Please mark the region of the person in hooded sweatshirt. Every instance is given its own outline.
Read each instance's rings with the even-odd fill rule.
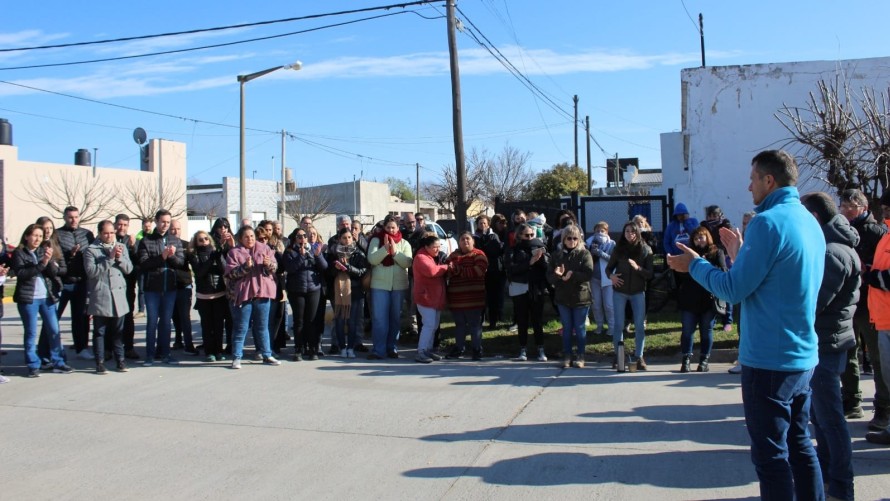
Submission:
[[[680,243],[687,246],[690,246],[690,236],[693,230],[700,225],[699,221],[690,215],[689,211],[684,203],[677,203],[674,209],[672,219],[665,230],[663,238],[663,246],[666,254],[677,255],[683,253],[675,244]]]
[[[812,393],[812,407],[811,418],[817,441],[816,450],[822,472],[823,481],[827,486],[826,494],[833,499],[854,500],[854,491],[851,440],[844,413],[840,389],[840,378],[846,367],[847,351],[854,345],[853,318],[859,296],[861,265],[855,247],[861,238],[844,216],[840,214],[831,197],[821,192],[804,195],[800,201],[821,225],[826,241],[825,269],[817,301],[815,327],[818,338],[819,360],[810,382]]]

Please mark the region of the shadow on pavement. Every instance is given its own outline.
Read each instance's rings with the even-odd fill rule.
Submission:
[[[743,486],[758,482],[752,468],[738,468],[739,461],[747,461],[747,451],[729,450],[713,451],[648,453],[597,457],[575,452],[544,453],[498,461],[490,466],[478,467],[435,467],[410,470],[403,473],[406,477],[419,478],[444,478],[477,477],[487,484],[511,486],[516,485],[539,487],[566,485],[612,483],[679,489],[692,489],[686,499],[703,499],[709,497],[701,489]],[[721,462],[733,467],[721,470]]]

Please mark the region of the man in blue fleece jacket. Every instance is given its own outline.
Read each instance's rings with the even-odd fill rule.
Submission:
[[[818,360],[818,340],[814,327],[816,304],[823,276],[826,244],[819,224],[801,204],[796,184],[798,172],[794,158],[784,151],[768,150],[753,157],[749,188],[758,214],[750,222],[743,242],[737,230],[720,229],[721,238],[734,263],[729,271],[720,271],[684,245],[679,246],[684,253],[668,257],[669,266],[676,271],[688,271],[693,278],[716,296],[731,303],[742,303],[741,325],[746,334],[741,338],[739,359],[742,366],[742,394],[747,428],[751,439],[751,456],[760,481],[761,498],[766,499],[824,499],[823,481],[817,457],[808,433],[810,413],[810,380]]]

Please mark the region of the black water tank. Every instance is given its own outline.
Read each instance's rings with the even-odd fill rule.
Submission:
[[[7,119],[0,118],[0,145],[4,145],[13,146],[12,125]]]
[[[91,157],[90,152],[86,149],[78,149],[75,154],[74,164],[80,166],[85,166],[89,167],[92,166]]]

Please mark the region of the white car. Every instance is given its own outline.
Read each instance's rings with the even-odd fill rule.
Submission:
[[[434,222],[429,222],[425,224],[425,229],[428,231],[432,231],[436,233],[441,242],[441,251],[442,251],[449,255],[454,251],[458,249],[458,245],[456,240],[450,232],[446,232],[440,225]]]

